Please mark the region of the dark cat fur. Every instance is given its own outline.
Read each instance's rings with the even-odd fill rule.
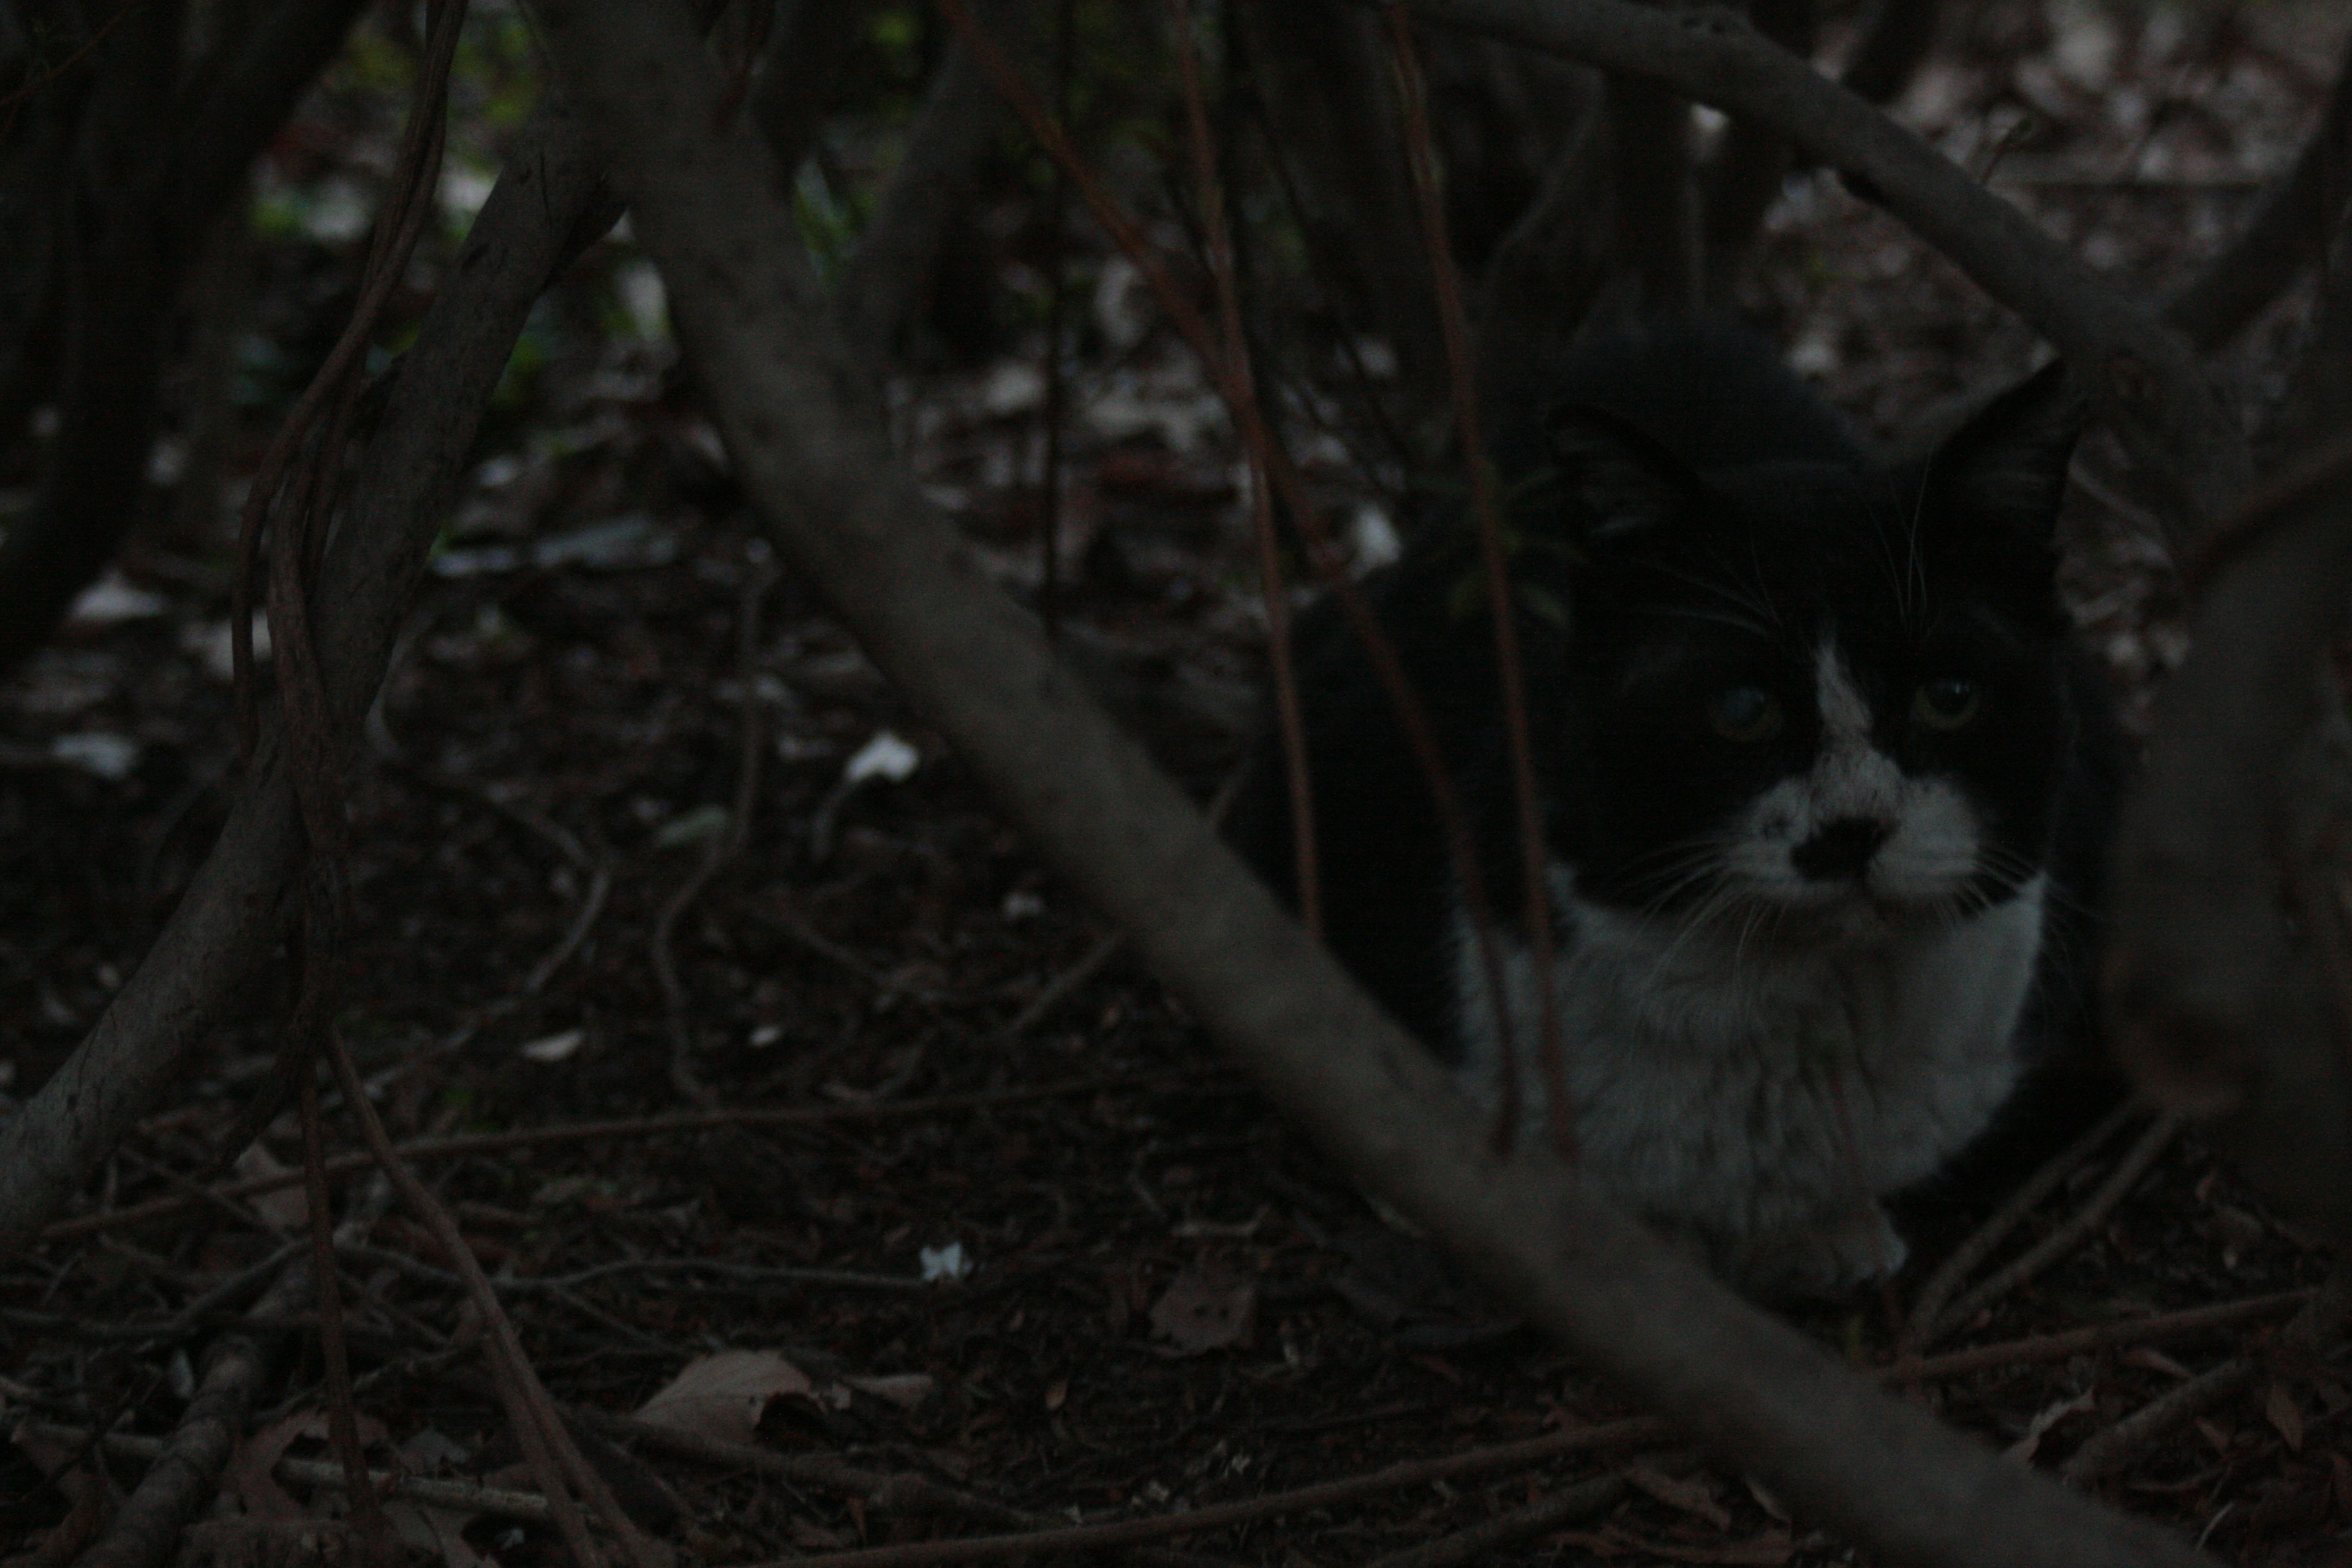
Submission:
[[[1494,456],[1505,503],[1560,958],[1555,971],[1586,1178],[1702,1247],[1726,1273],[1761,1295],[1835,1293],[1898,1265],[1904,1251],[1878,1201],[1942,1169],[1993,1121],[2024,1071],[2080,1027],[2085,962],[2118,754],[2107,693],[2075,647],[2055,594],[2051,535],[2080,414],[2054,368],[1995,400],[1925,459],[1887,467],[1872,458],[1759,338],[1723,324],[1685,323],[1625,331],[1582,347],[1503,420]],[[1433,806],[1381,687],[1333,605],[1303,617],[1297,637],[1328,945],[1477,1098],[1495,1104],[1500,1069],[1490,1002]],[[1491,629],[1467,518],[1435,518],[1366,589],[1424,704],[1465,806],[1513,977],[1506,983],[1530,1132],[1541,1128],[1529,957]],[[1234,836],[1279,892],[1296,897],[1279,742],[1268,738],[1241,802]]]

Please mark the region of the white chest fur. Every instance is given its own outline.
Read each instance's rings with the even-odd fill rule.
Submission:
[[[1759,1289],[1836,1290],[1898,1266],[1904,1254],[1876,1200],[1930,1174],[1987,1125],[2020,1076],[2016,1034],[2042,940],[2044,883],[2037,878],[2013,898],[1955,924],[1790,948],[1757,942],[1736,923],[1696,929],[1626,916],[1558,891],[1569,939],[1555,963],[1554,1005],[1582,1176],[1623,1205],[1701,1244],[1723,1268]],[[1456,1076],[1464,1089],[1494,1106],[1503,1066],[1487,977],[1467,922],[1457,919],[1455,935],[1465,1056]],[[1538,1014],[1532,960],[1523,945],[1500,942],[1527,1137],[1544,1137],[1547,1091],[1535,1065]]]

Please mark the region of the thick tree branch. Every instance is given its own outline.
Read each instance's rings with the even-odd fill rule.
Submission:
[[[289,118],[302,92],[339,51],[364,0],[280,0],[271,14],[252,29],[226,67],[182,117],[177,154],[177,221],[183,237],[199,237],[239,186],[254,159]]]
[[[844,272],[836,297],[835,310],[850,331],[886,350],[917,309],[930,280],[948,226],[968,196],[973,168],[986,150],[1000,121],[999,100],[973,52],[959,38],[942,61],[898,167]],[[1032,0],[1001,0],[982,9],[982,20],[999,34],[1016,35],[1028,24]]]
[[[543,104],[525,132],[404,362],[324,563],[317,602],[334,610],[320,625],[320,655],[336,724],[354,724],[374,692],[406,604],[463,472],[464,456],[530,310],[599,187],[578,123],[559,96]],[[236,985],[274,947],[281,931],[276,912],[298,842],[293,796],[274,724],[264,735],[220,838],[143,961],[80,1047],[0,1133],[0,1257],[25,1247],[141,1116],[151,1112],[227,1009]]]
[[[1033,621],[989,586],[952,530],[894,465],[874,383],[824,310],[757,140],[709,132],[719,84],[682,16],[640,0],[543,0],[540,8],[562,76],[588,101],[644,240],[668,280],[678,329],[754,508],[920,713],[957,742],[968,765],[1062,873],[1114,918],[1194,1013],[1358,1178],[1450,1242],[1513,1302],[1805,1509],[1903,1561],[1938,1563],[2187,1564],[2202,1559],[2159,1531],[2098,1510],[1876,1393],[1796,1332],[1742,1304],[1538,1153],[1504,1165],[1489,1153],[1482,1119],[1446,1089],[1441,1073],[1279,910],[1200,815],[1058,667]]]
[[[198,107],[183,114],[173,107],[183,9],[177,0],[137,0],[136,11],[105,51],[83,140],[79,254],[71,258],[58,404],[61,430],[30,517],[0,541],[0,670],[11,667],[46,641],[80,591],[103,568],[142,511],[169,318],[188,259],[266,139],[282,123],[300,90],[336,50],[361,0],[284,0]]]
[[[832,91],[869,11],[868,0],[752,0],[753,5],[778,4],[778,12],[750,104],[751,117],[768,138],[787,191],[794,172],[814,145]]]
[[[1733,14],[1712,7],[1671,16],[1615,0],[1412,0],[1415,11],[1433,24],[1463,27],[1665,84],[1685,96],[1785,132],[1809,156],[1861,178],[1892,213],[2054,343],[2130,443],[2137,458],[2168,479],[2179,514],[2168,519],[2177,543],[2185,543],[2226,512],[2244,486],[2248,465],[2236,425],[2219,405],[2187,343],[2142,306],[2120,294],[2011,204],[1993,195],[1942,154],[1874,108],[1762,38]]]
[[[2287,174],[2266,195],[2251,222],[2165,308],[2165,319],[2202,348],[2214,349],[2232,336],[2284,289],[2302,269],[2313,262],[2352,190],[2352,43],[2348,43],[2319,121]]]

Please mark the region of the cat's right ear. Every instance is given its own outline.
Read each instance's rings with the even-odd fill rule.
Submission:
[[[1697,496],[1698,483],[1685,467],[1646,434],[1609,413],[1587,406],[1569,405],[1549,409],[1543,422],[1556,492],[1578,522],[1585,541],[1597,546],[1632,539],[1685,515]]]
[[[2070,459],[2084,420],[2085,401],[2056,362],[1993,398],[1941,444],[1929,460],[1928,483],[1950,503],[1954,514],[2038,543],[2047,544],[2063,499]]]

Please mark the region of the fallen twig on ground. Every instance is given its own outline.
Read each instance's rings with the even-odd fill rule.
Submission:
[[[1664,1422],[1635,1418],[1425,1459],[1401,1462],[1370,1473],[1230,1503],[1202,1506],[1180,1513],[1025,1531],[1022,1533],[817,1554],[790,1561],[805,1568],[914,1568],[927,1563],[992,1560],[1027,1554],[1104,1549],[1136,1544],[1354,1501],[1388,1491],[1491,1470],[1511,1468],[1563,1455],[1655,1443],[1673,1436]]]
[[[664,998],[670,1038],[669,1081],[683,1099],[705,1110],[716,1109],[719,1100],[695,1068],[689,1001],[677,968],[673,939],[677,922],[721,868],[738,854],[748,838],[750,817],[756,801],[764,730],[756,683],[760,608],[776,575],[762,542],[748,563],[738,607],[739,747],[735,782],[725,826],[710,838],[696,868],[660,910],[650,937],[652,961]]]
[[[2234,1357],[2178,1386],[2084,1441],[2059,1469],[2063,1479],[2077,1486],[2088,1485],[2120,1469],[2179,1426],[2227,1401],[2252,1384],[2263,1367],[2259,1354]],[[2279,1331],[2279,1340],[2308,1352],[2320,1352],[2340,1334],[2352,1313],[2352,1265],[2339,1261],[2324,1285],[2313,1292],[2288,1324]]]
[[[543,1522],[552,1518],[545,1499],[540,1494],[488,1486],[462,1479],[425,1477],[368,1469],[369,1486],[379,1495],[467,1511]],[[281,1456],[271,1473],[299,1484],[346,1490],[346,1477],[341,1462]],[[97,1445],[111,1455],[152,1464],[164,1457],[170,1445],[163,1439],[134,1434],[108,1433],[99,1437]],[[33,1422],[30,1428],[39,1436],[61,1442],[82,1442],[90,1436],[89,1430],[48,1422]]]
[[[1061,1524],[1062,1516],[1034,1513],[919,1475],[870,1470],[828,1455],[783,1453],[581,1406],[571,1414],[608,1436],[638,1442],[713,1465],[751,1469],[800,1485],[822,1488],[857,1498],[866,1509],[877,1513],[963,1519],[1013,1528],[1051,1527]],[[1204,1568],[1214,1560],[1194,1555],[1140,1548],[1133,1555],[1135,1561],[1160,1564],[1163,1568]]]
[[[1454,1564],[1482,1561],[1496,1549],[1578,1521],[1613,1505],[1628,1491],[1627,1483],[1616,1476],[1602,1476],[1562,1487],[1536,1500],[1423,1544],[1370,1560],[1365,1568],[1452,1568]]]
[[[552,847],[566,862],[588,878],[588,885],[562,937],[533,966],[520,987],[525,994],[539,993],[583,944],[608,900],[614,879],[611,864],[590,854],[577,834],[494,785],[487,785],[426,766],[410,755],[391,730],[384,704],[395,673],[435,612],[428,608],[403,633],[388,657],[383,680],[367,711],[362,728],[379,760],[418,782],[481,805]]]
[[[793,1126],[915,1118],[926,1115],[1000,1109],[1061,1098],[1130,1089],[1154,1089],[1211,1084],[1230,1075],[1215,1068],[1087,1078],[1065,1083],[891,1101],[854,1101],[810,1106],[732,1108],[559,1124],[502,1132],[420,1139],[397,1146],[404,1159],[434,1160],[614,1139],[688,1133],[724,1127]],[[43,1241],[66,1241],[143,1223],[218,1201],[283,1189],[303,1180],[297,1171],[226,1182],[196,1193],[158,1199],[53,1224],[40,1232]],[[354,1152],[328,1159],[325,1168],[331,1175],[372,1167],[373,1154]]]
[[[201,1379],[172,1436],[161,1440],[148,1470],[100,1538],[79,1561],[79,1568],[153,1568],[172,1559],[182,1531],[215,1496],[227,1464],[244,1433],[253,1398],[276,1356],[274,1341],[239,1331],[223,1336],[209,1352]],[[289,1314],[313,1294],[310,1263],[299,1247],[281,1250],[282,1270],[254,1307],[252,1316],[264,1319]],[[337,1234],[355,1241],[382,1216],[388,1193],[379,1190],[352,1205]]]
[[[468,1298],[485,1326],[485,1358],[520,1449],[538,1479],[555,1523],[581,1568],[601,1568],[605,1559],[588,1532],[571,1488],[593,1509],[601,1523],[617,1538],[634,1568],[667,1568],[667,1555],[644,1536],[620,1508],[605,1480],[583,1459],[537,1375],[478,1259],[441,1201],[417,1179],[390,1142],[339,1037],[330,1029],[324,1048],[375,1163],[465,1279]]]
[[[1906,1350],[1923,1350],[1974,1319],[2010,1292],[2072,1253],[2101,1225],[2127,1196],[2180,1131],[2181,1121],[2178,1116],[2159,1115],[2116,1163],[2116,1166],[2082,1205],[2041,1240],[1967,1292],[1930,1321],[1916,1316],[1905,1337]]]
[[[1916,1354],[1936,1330],[1948,1302],[1968,1278],[2020,1223],[2135,1114],[2137,1108],[2127,1101],[2118,1106],[2032,1173],[1994,1213],[1940,1263],[1912,1302],[1896,1346],[1900,1354]]]

